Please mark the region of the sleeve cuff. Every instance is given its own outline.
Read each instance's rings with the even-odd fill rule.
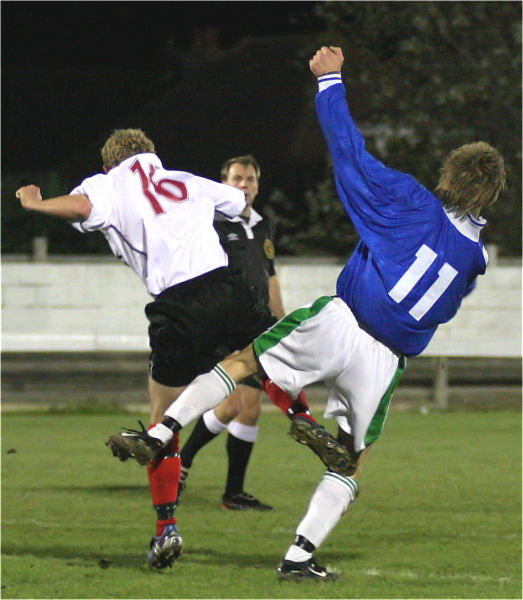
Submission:
[[[342,83],[341,72],[330,72],[332,73],[327,73],[318,77],[317,79],[318,83],[318,91],[320,92],[324,90],[333,85],[337,84]]]

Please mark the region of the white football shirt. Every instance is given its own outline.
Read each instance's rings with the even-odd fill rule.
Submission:
[[[230,217],[240,214],[245,207],[245,194],[236,188],[185,172],[166,170],[157,156],[152,153],[142,153],[129,158],[105,174],[98,174],[87,178],[70,193],[88,195],[93,210],[87,220],[72,225],[81,232],[102,231],[116,257],[131,267],[144,282],[150,295],[157,295],[170,287],[228,264],[227,255],[220,244],[218,235],[213,226],[214,211],[218,210]]]

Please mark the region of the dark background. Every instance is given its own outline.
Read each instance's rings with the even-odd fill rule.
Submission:
[[[215,62],[247,36],[276,36],[319,29],[320,25],[313,15],[314,3],[302,2],[2,2],[2,45],[4,132],[4,169],[19,169],[66,166],[72,155],[83,154],[83,146],[97,136],[101,139],[120,123],[147,119],[157,131],[182,130],[186,144],[192,141],[191,123],[202,117],[192,109],[192,119],[182,123],[178,114],[169,115],[165,121],[155,123],[154,108],[147,116],[147,107],[168,93],[184,76],[184,64],[205,66],[209,61]],[[188,104],[194,96],[212,94],[207,81],[192,80]],[[214,98],[217,112],[225,107],[219,98]],[[238,87],[243,85],[239,73],[236,82]],[[225,140],[228,133],[221,130],[220,135]],[[243,137],[252,137],[247,130]],[[240,109],[229,105],[228,110]],[[269,90],[276,95],[279,90]]]
[[[313,111],[315,83],[308,69],[308,59],[319,45],[334,43],[344,48],[351,109],[366,136],[370,150],[389,165],[414,174],[427,187],[435,186],[439,162],[455,145],[483,138],[499,148],[506,158],[510,189],[507,199],[489,218],[486,241],[499,244],[501,255],[521,255],[521,3],[513,2],[2,2],[2,253],[29,253],[33,236],[47,235],[52,253],[109,253],[101,235],[82,236],[59,222],[22,211],[13,195],[18,186],[32,182],[41,185],[44,197],[65,193],[85,177],[100,171],[99,149],[115,127],[141,127],[150,135],[165,166],[217,179],[222,161],[233,155],[253,152],[263,167],[258,207],[276,221],[279,254],[332,254],[345,257],[355,242],[354,230],[342,214],[333,189],[325,145]]]

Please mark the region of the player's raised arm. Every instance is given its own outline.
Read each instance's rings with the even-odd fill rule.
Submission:
[[[318,77],[318,91],[315,99],[317,116],[333,162],[336,181],[342,182],[339,198],[350,217],[360,236],[364,237],[367,229],[376,225],[389,229],[394,224],[390,221],[401,207],[398,200],[403,199],[404,208],[408,210],[407,199],[411,200],[411,195],[406,193],[406,189],[410,190],[415,183],[412,177],[398,173],[394,174],[366,150],[365,141],[350,112],[340,69],[343,63],[343,54],[339,48],[329,47],[321,47],[309,62],[312,73]],[[395,185],[389,185],[389,175],[394,181]],[[398,187],[398,179],[402,180],[402,185]]]
[[[350,113],[346,97],[346,93],[341,74],[341,70],[344,60],[343,54],[340,48],[323,46],[317,51],[309,62],[310,70],[318,79],[318,92],[316,96],[316,110],[319,122],[332,155],[342,155],[344,164],[352,164],[354,168],[360,171],[364,169],[364,161],[368,158],[365,154],[365,142]]]
[[[87,196],[82,194],[66,195],[44,200],[43,200],[39,186],[31,184],[20,188],[16,192],[16,196],[20,201],[22,207],[26,210],[40,213],[73,221],[83,221],[88,218],[91,212],[92,206]]]

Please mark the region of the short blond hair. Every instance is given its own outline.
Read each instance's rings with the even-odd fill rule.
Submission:
[[[503,158],[497,150],[485,142],[481,141],[461,146],[450,153],[445,160],[440,170],[440,178],[435,193],[442,201],[447,210],[455,212],[461,216],[469,213],[478,214],[482,208],[494,204],[497,200],[500,193],[506,190],[506,178]]]
[[[101,150],[101,155],[104,167],[110,169],[118,165],[126,159],[137,154],[148,152],[155,152],[154,144],[141,129],[119,129],[114,131],[106,141]]]

